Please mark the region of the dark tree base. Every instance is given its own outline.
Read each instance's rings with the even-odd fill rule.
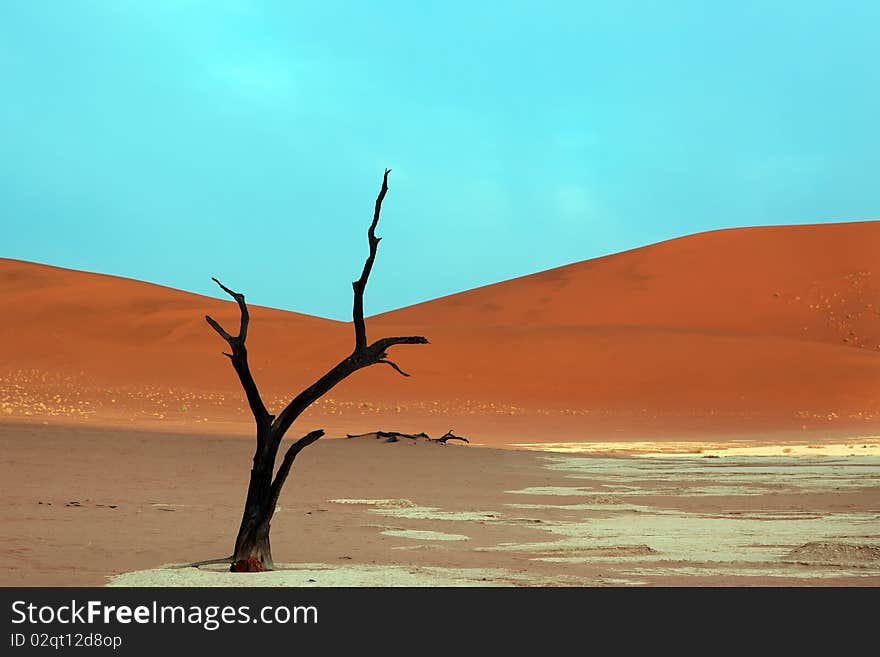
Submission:
[[[230,572],[264,572],[264,568],[263,565],[257,557],[251,557],[246,560],[240,560],[233,563],[230,568]]]

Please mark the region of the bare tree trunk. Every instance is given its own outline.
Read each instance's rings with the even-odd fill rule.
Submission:
[[[277,417],[268,412],[249,369],[245,344],[250,315],[243,294],[232,291],[215,278],[215,282],[238,303],[241,315],[239,335],[233,336],[211,317],[206,315],[206,321],[229,345],[232,353],[224,353],[231,361],[241,383],[256,423],[256,446],[245,505],[231,560],[231,570],[252,572],[274,569],[269,535],[271,523],[280,493],[298,453],[324,435],[323,430],[315,430],[292,443],[287,449],[276,472],[275,465],[281,443],[288,429],[306,408],[343,380],[358,370],[379,363],[387,364],[403,376],[409,376],[387,357],[387,349],[398,344],[427,344],[427,339],[421,336],[391,337],[382,338],[371,344],[367,343],[363,306],[363,296],[381,238],[375,236],[382,203],[388,190],[387,181],[390,170],[386,169],[379,194],[376,200],[373,219],[368,231],[369,254],[360,278],[353,283],[354,298],[353,315],[355,346],[353,352],[289,402]]]
[[[270,511],[268,507],[271,487],[271,471],[260,470],[255,466],[251,472],[249,485],[241,522],[235,543],[233,554],[233,569],[250,571],[257,570],[270,570],[274,568],[269,539],[270,524],[274,509]]]

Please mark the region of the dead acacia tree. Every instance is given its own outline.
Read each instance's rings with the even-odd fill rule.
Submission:
[[[229,345],[231,353],[225,352],[239,378],[256,423],[256,447],[242,519],[230,560],[233,571],[249,571],[270,570],[274,568],[269,537],[271,521],[282,489],[298,454],[325,434],[323,430],[314,430],[290,444],[276,471],[275,464],[283,438],[296,419],[313,403],[354,372],[374,364],[386,364],[404,376],[409,376],[387,356],[388,348],[402,344],[427,344],[427,339],[421,336],[385,337],[368,344],[365,325],[363,301],[364,293],[375,259],[380,238],[375,235],[383,201],[388,190],[387,182],[390,170],[386,168],[368,231],[369,253],[359,279],[353,282],[353,317],[355,343],[353,351],[314,383],[294,397],[277,416],[270,414],[262,399],[249,367],[246,346],[249,315],[244,295],[233,291],[214,278],[215,282],[238,303],[240,311],[240,326],[238,335],[232,335],[210,316],[206,316],[206,321]]]

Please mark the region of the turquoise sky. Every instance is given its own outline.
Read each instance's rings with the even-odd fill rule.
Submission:
[[[392,167],[391,188],[378,232],[384,239],[365,300],[369,314],[532,272],[703,230],[749,225],[878,219],[880,155],[880,2],[686,2],[316,1],[152,0],[58,1],[0,0],[0,200],[2,228],[0,255],[131,277],[213,295],[212,274],[258,303],[341,319],[350,317],[351,288],[366,255],[365,233],[384,166]]]

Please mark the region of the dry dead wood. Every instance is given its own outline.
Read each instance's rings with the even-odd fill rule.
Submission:
[[[250,317],[244,295],[227,287],[214,277],[216,284],[237,302],[240,313],[239,333],[233,336],[209,315],[205,320],[229,345],[230,351],[223,354],[229,358],[240,381],[256,424],[256,446],[244,510],[231,561],[233,570],[273,569],[269,534],[270,525],[281,490],[300,451],[323,436],[323,430],[314,430],[289,445],[276,472],[275,465],[281,443],[291,425],[311,404],[356,371],[377,364],[386,364],[402,375],[409,376],[386,354],[391,347],[404,344],[427,344],[428,340],[421,336],[384,337],[368,344],[364,316],[364,294],[375,259],[380,238],[375,235],[383,201],[388,191],[388,177],[390,170],[386,168],[375,204],[372,221],[368,230],[369,253],[360,276],[353,284],[353,319],[355,342],[353,351],[316,381],[297,395],[275,417],[266,407],[248,364],[246,341]]]

